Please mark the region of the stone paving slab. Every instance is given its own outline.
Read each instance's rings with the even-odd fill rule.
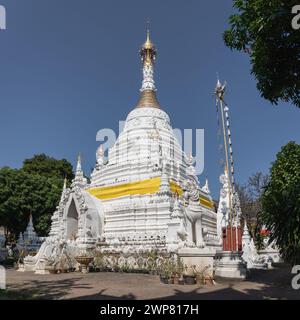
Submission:
[[[227,300],[238,299],[300,299],[300,290],[293,290],[291,286],[292,275],[290,273],[290,268],[286,267],[266,271],[262,270],[255,270],[248,281],[238,281],[218,280],[214,286],[180,285],[167,285],[160,282],[158,276],[139,274],[117,273],[90,273],[86,275],[79,273],[68,273],[45,275],[37,275],[32,272],[18,272],[13,269],[7,269],[7,288],[9,292],[21,293],[39,299],[86,299],[95,300],[118,299],[194,299],[198,300],[203,299],[223,299]]]

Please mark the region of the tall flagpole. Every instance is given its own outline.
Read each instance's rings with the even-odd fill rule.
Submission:
[[[234,171],[229,169],[230,166],[229,163],[228,144],[227,139],[228,129],[226,133],[226,129],[224,113],[224,95],[226,84],[226,82],[223,86],[218,79],[217,84],[215,91],[216,98],[219,103],[220,107],[222,123],[223,135],[224,142],[225,156],[225,173],[227,177],[228,183],[229,206],[229,224],[230,230],[231,246],[231,250],[233,250],[233,232],[232,227],[233,223],[232,200],[232,190],[230,172]],[[227,118],[226,120],[228,124],[228,117],[226,117]],[[230,157],[232,159],[232,151]],[[230,145],[230,151],[232,150]],[[232,166],[231,165],[231,169],[234,167]],[[232,161],[231,162],[232,165]]]

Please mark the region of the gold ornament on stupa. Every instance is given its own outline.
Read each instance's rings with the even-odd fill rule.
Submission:
[[[143,76],[144,74],[143,84],[141,89],[141,93],[139,101],[137,105],[137,108],[145,107],[160,108],[156,95],[156,90],[154,81],[153,76],[153,70],[154,64],[156,59],[157,51],[153,43],[150,38],[150,33],[148,28],[147,32],[147,36],[146,40],[142,46],[141,45],[140,54],[143,65]]]

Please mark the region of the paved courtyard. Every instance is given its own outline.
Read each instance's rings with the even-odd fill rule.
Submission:
[[[37,299],[91,299],[95,300],[116,299],[226,299],[300,299],[300,290],[292,290],[291,283],[292,276],[288,267],[282,267],[267,271],[259,270],[255,270],[252,274],[250,279],[246,281],[230,281],[218,280],[214,286],[180,285],[167,285],[160,283],[158,276],[139,274],[115,273],[91,273],[84,275],[77,273],[68,273],[52,275],[36,275],[31,272],[22,273],[12,269],[7,270],[7,289],[10,294],[20,294]]]

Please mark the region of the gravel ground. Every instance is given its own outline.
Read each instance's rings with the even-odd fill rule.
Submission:
[[[79,273],[68,273],[49,275],[37,275],[32,272],[19,272],[13,269],[7,269],[7,289],[9,299],[12,299],[13,295],[37,299],[87,299],[94,300],[117,299],[197,299],[195,300],[208,299],[228,300],[237,299],[300,299],[300,290],[293,290],[291,286],[291,269],[287,266],[281,266],[268,271],[260,270],[254,270],[247,281],[234,281],[217,279],[216,284],[212,286],[182,285],[168,285],[160,283],[158,276],[139,274],[115,273],[90,273],[86,275]]]

